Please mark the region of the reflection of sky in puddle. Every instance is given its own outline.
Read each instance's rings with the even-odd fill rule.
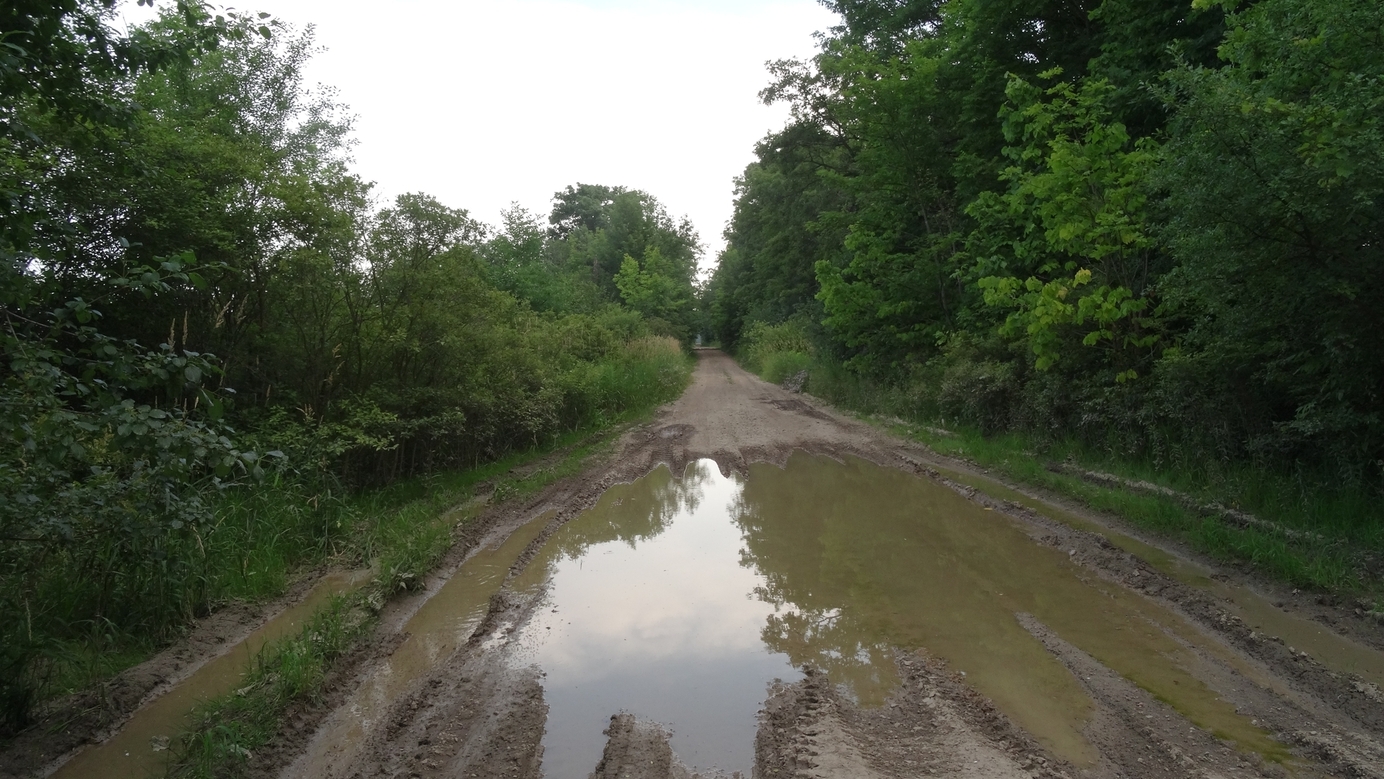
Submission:
[[[968,676],[966,680],[1052,751],[1080,765],[1093,765],[1098,754],[1083,734],[1093,703],[1070,673],[1014,616],[1029,613],[1058,635],[1188,716],[1193,722],[1244,748],[1282,760],[1283,748],[1226,702],[1212,679],[1197,676],[1198,653],[1220,656],[1219,646],[1181,618],[1138,594],[1091,576],[1060,550],[1038,546],[1012,522],[939,485],[869,463],[794,455],[785,468],[754,464],[747,478],[724,478],[710,461],[699,462],[677,481],[666,468],[607,492],[594,508],[561,528],[515,585],[534,588],[551,576],[548,602],[524,632],[522,663],[535,662],[546,672],[545,693],[549,707],[543,767],[549,777],[585,776],[600,759],[608,717],[622,709],[673,727],[673,748],[688,765],[746,771],[751,766],[755,717],[770,679],[798,677],[792,666],[818,665],[864,706],[879,705],[897,682],[890,647],[925,648]]]
[[[687,764],[748,772],[752,763],[755,716],[772,678],[797,678],[785,656],[767,651],[760,634],[775,609],[752,596],[764,579],[740,563],[741,535],[727,514],[741,488],[736,479],[723,477],[711,462],[693,465],[681,482],[663,468],[638,483],[612,488],[595,508],[561,529],[526,579],[531,583],[547,572],[553,577],[547,604],[525,630],[523,662],[537,662],[545,672],[544,687],[549,710],[543,760],[544,774],[555,779],[586,776],[599,760],[605,740],[601,733],[611,715],[623,709],[672,727],[674,752]]]

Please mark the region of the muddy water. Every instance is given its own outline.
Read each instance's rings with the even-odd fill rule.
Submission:
[[[468,639],[485,615],[492,595],[498,590],[518,556],[551,520],[552,512],[542,514],[516,530],[501,543],[480,548],[407,622],[402,630],[409,637],[359,686],[348,703],[338,709],[294,764],[285,772],[286,776],[320,776],[344,774],[364,736],[374,730],[390,706],[409,686]]]
[[[736,477],[724,478],[711,461],[693,463],[679,481],[664,467],[635,483],[611,488],[592,509],[562,527],[515,586],[532,589],[551,579],[546,601],[519,637],[518,663],[537,663],[546,675],[542,684],[549,709],[543,746],[543,775],[557,779],[587,776],[599,761],[610,716],[623,709],[670,726],[674,751],[690,766],[751,772],[756,712],[764,700],[768,681],[799,677],[785,654],[762,642],[761,634],[776,612],[772,604],[752,597],[768,580],[742,561],[743,544],[740,532],[730,520],[744,485]]]
[[[225,653],[211,660],[168,692],[137,710],[119,732],[103,743],[84,749],[51,775],[57,779],[108,779],[152,776],[162,772],[169,754],[167,748],[170,740],[186,727],[189,716],[197,703],[223,694],[239,686],[255,654],[268,643],[297,632],[308,619],[332,597],[356,589],[367,581],[372,572],[362,571],[328,574],[312,589],[304,600],[263,625]]]
[[[890,647],[922,648],[944,659],[1050,749],[1078,764],[1091,765],[1097,752],[1081,733],[1093,706],[1078,682],[1015,618],[1030,613],[1052,631],[1239,748],[1280,760],[1287,752],[1198,678],[1196,653],[1226,654],[1196,628],[1139,594],[1095,578],[1060,551],[1037,546],[1009,520],[931,482],[860,461],[840,462],[798,454],[784,468],[755,464],[746,478],[723,477],[709,460],[692,465],[682,481],[662,469],[635,483],[611,489],[595,507],[560,530],[525,575],[524,587],[549,579],[548,601],[521,637],[528,650],[520,660],[540,664],[549,709],[543,768],[549,777],[583,776],[597,763],[603,743],[601,729],[613,713],[622,709],[672,726],[674,751],[691,766],[747,771],[751,764],[754,715],[771,678],[797,678],[791,666],[821,666],[865,706],[881,703],[896,682]]]
[[[1177,557],[1150,544],[1033,499],[990,479],[944,470],[945,476],[1003,500],[1011,500],[1068,525],[1103,535],[1121,549],[1140,558],[1155,568],[1187,585],[1210,591],[1231,605],[1230,610],[1258,632],[1281,639],[1296,650],[1305,651],[1318,662],[1334,671],[1353,674],[1384,687],[1384,652],[1348,639],[1316,622],[1281,609],[1269,598],[1244,585],[1228,583],[1212,578],[1213,570],[1197,563]]]

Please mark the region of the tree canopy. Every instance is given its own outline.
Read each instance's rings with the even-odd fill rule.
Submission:
[[[1370,281],[1381,260],[1381,157],[1384,9],[1369,0],[1007,2],[857,0],[826,3],[841,16],[812,60],[776,63],[762,98],[790,106],[791,124],[762,140],[738,184],[735,214],[705,302],[719,339],[733,346],[753,323],[801,322],[820,352],[886,384],[922,383],[945,415],[995,428],[1058,432],[1106,442],[1117,429],[1121,450],[1161,457],[1252,459],[1332,468],[1357,483],[1381,481],[1384,452],[1384,348],[1379,287]]]

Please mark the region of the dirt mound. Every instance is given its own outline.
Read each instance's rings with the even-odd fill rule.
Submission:
[[[590,779],[685,779],[687,772],[676,765],[669,741],[671,733],[661,725],[639,719],[629,713],[623,712],[612,716],[609,727],[603,732],[608,738],[600,761]]]

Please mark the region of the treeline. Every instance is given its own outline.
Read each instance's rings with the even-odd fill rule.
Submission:
[[[36,701],[72,682],[74,665],[100,663],[173,635],[192,616],[227,594],[258,593],[298,562],[331,555],[351,518],[324,508],[345,492],[493,460],[674,397],[686,383],[690,363],[684,349],[696,328],[693,283],[700,248],[695,231],[642,191],[578,184],[557,193],[548,222],[514,207],[495,228],[423,194],[407,194],[381,207],[350,166],[350,119],[331,91],[305,85],[302,70],[313,50],[311,34],[255,14],[220,13],[193,0],[178,0],[147,26],[127,31],[114,28],[113,0],[18,1],[0,14],[0,241],[4,363],[0,370],[0,732],[22,727]]]
[[[813,60],[778,62],[763,99],[792,107],[789,126],[764,138],[740,181],[727,247],[707,293],[714,331],[724,344],[799,367],[811,360],[845,368],[854,379],[892,388],[910,413],[994,432],[1017,430],[1041,440],[1076,439],[1113,455],[1190,471],[1239,462],[1336,486],[1377,492],[1384,477],[1384,218],[1384,5],[1371,0],[831,0],[841,18]]]

